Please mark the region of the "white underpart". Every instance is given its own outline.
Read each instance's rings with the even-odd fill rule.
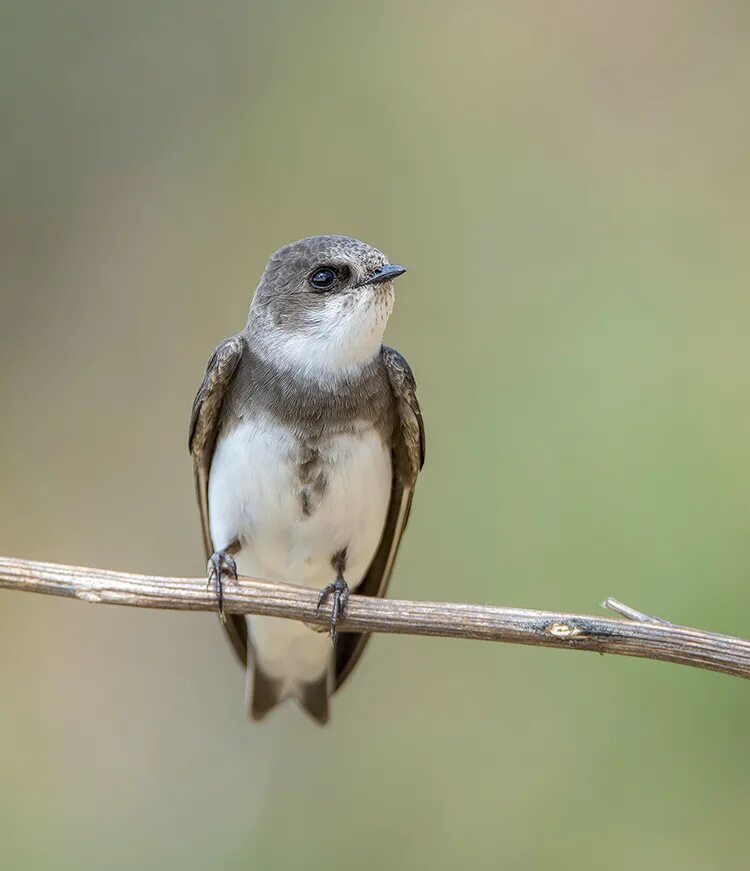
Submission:
[[[339,377],[352,374],[363,364],[369,362],[379,352],[385,327],[394,305],[394,289],[391,281],[321,298],[321,305],[309,313],[307,323],[300,329],[289,331],[273,328],[260,331],[258,337],[262,352],[278,366],[292,369],[307,377]]]
[[[299,446],[294,435],[263,412],[242,422],[217,443],[208,486],[211,534],[215,548],[223,549],[237,539],[243,547],[235,557],[239,574],[322,588],[335,579],[331,559],[338,550],[347,549],[346,580],[353,589],[363,578],[379,544],[390,499],[391,457],[379,434],[365,422],[353,434],[335,435],[320,444],[320,455],[328,486],[309,517],[304,513],[298,471]],[[296,621],[250,615],[248,629],[259,664],[269,676],[283,681],[283,694],[292,694],[297,684],[319,678],[331,665],[331,644],[326,634],[314,631]]]

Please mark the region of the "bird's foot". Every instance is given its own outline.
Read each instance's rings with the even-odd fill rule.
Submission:
[[[237,580],[237,568],[234,558],[226,551],[217,551],[210,558],[207,565],[208,579],[207,584],[207,588],[211,586],[212,581],[215,582],[218,605],[218,610],[219,616],[222,622],[226,622],[223,607],[223,575],[235,581]]]
[[[349,587],[342,576],[338,576],[335,581],[327,585],[320,593],[316,610],[317,613],[329,596],[333,595],[333,604],[331,612],[329,632],[332,646],[335,645],[337,633],[337,626],[338,622],[343,616],[350,593]]]

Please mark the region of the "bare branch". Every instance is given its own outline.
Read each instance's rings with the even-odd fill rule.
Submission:
[[[648,616],[612,599],[606,599],[605,606],[625,616],[626,620],[563,613],[462,604],[382,599],[351,595],[347,607],[346,619],[339,624],[339,631],[377,632],[462,638],[591,651],[667,661],[750,678],[750,641],[678,626]],[[166,609],[216,611],[216,600],[203,579],[148,576],[36,562],[0,557],[0,588],[75,598],[88,602]],[[224,603],[226,612],[260,614],[300,620],[323,629],[328,625],[326,613],[316,614],[318,590],[243,578],[239,582],[226,584]]]

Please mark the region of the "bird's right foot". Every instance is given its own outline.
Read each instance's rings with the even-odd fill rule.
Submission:
[[[217,551],[211,557],[208,562],[207,567],[208,576],[207,587],[210,587],[212,581],[215,582],[217,597],[219,616],[222,622],[226,622],[223,607],[223,575],[235,581],[237,580],[237,568],[234,558],[226,551]]]
[[[316,612],[318,612],[328,597],[332,595],[333,599],[329,628],[329,635],[332,646],[335,645],[337,634],[337,625],[339,621],[343,616],[350,593],[349,587],[343,577],[339,575],[334,582],[330,583],[320,592],[317,605]]]

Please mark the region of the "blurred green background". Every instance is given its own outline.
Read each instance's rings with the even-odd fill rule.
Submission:
[[[750,8],[744,2],[396,3],[15,2],[0,12],[2,290],[0,300],[0,552],[15,556],[166,574],[201,575],[203,562],[186,439],[188,410],[211,348],[243,325],[252,290],[269,254],[283,243],[319,232],[362,237],[409,267],[386,338],[413,363],[428,429],[428,458],[393,584],[393,595],[594,612],[607,594],[678,622],[750,637],[750,292]],[[259,727],[245,722],[242,678],[213,616],[89,607],[69,601],[0,593],[0,865],[3,869],[488,868],[724,868],[745,866],[750,845],[749,693],[742,681],[665,664],[450,640],[378,637],[335,703],[330,727],[318,730],[290,704]]]

